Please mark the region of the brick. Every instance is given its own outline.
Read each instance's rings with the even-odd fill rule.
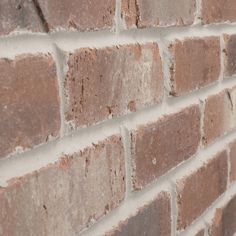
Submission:
[[[60,113],[57,77],[55,64],[52,57],[49,55],[38,54],[36,55],[22,55],[17,57],[13,60],[5,59],[0,59],[0,114],[0,131],[1,135],[0,144],[0,158],[12,152],[18,147],[25,149],[46,142],[50,136],[57,137],[60,129]]]
[[[125,21],[127,28],[131,28],[136,27],[140,28],[149,27],[166,26],[181,25],[191,25],[194,21],[194,16],[196,9],[196,0],[178,0],[177,4],[175,0],[161,0],[157,1],[153,0],[122,0],[121,10],[122,18]]]
[[[170,198],[169,193],[163,192],[158,195],[158,197],[148,204],[143,207],[139,209],[136,215],[131,216],[124,221],[119,224],[114,230],[104,235],[107,236],[131,236],[135,235],[144,236],[171,236],[171,213]]]
[[[194,90],[196,90],[211,84],[219,79],[220,71],[220,41],[218,37],[207,37],[203,38],[187,38],[183,40],[175,40],[170,46],[170,52],[173,58],[173,62],[170,68],[171,75],[170,82],[171,89],[170,94],[176,96],[178,96]]]
[[[236,141],[232,142],[229,146],[230,146],[230,168],[231,166],[230,173],[230,180],[231,182],[236,181]]]
[[[200,230],[195,236],[204,236],[205,234],[205,233],[204,229]]]
[[[236,74],[236,35],[225,35],[224,37],[226,46],[225,47],[225,76],[232,76]]]
[[[202,3],[202,23],[205,24],[215,23],[226,22],[235,22],[236,20],[236,13],[235,8],[236,10],[236,4],[235,0],[203,0]]]
[[[223,152],[217,154],[214,158],[200,168],[189,175],[177,181],[177,202],[178,210],[177,229],[183,229],[188,226],[196,219],[226,190],[228,176],[227,175],[227,155],[226,151],[221,151]]]
[[[0,35],[6,35],[12,32],[13,31],[20,30],[24,29],[29,30],[34,32],[43,31],[43,27],[40,18],[39,18],[35,7],[32,0],[1,0],[0,3]]]
[[[133,130],[131,135],[132,143],[132,152],[133,174],[133,185],[134,189],[140,189],[165,173],[185,160],[191,157],[196,151],[199,145],[200,137],[200,111],[198,105],[193,105],[179,112],[163,117],[156,122],[144,126],[140,126],[137,130]]]
[[[109,138],[72,155],[63,157],[60,161],[43,168],[38,171],[10,181],[7,187],[0,189],[0,229],[1,235],[9,235],[13,236],[18,235],[33,235],[37,236],[46,235],[58,236],[71,235],[75,235],[88,225],[105,215],[120,204],[124,197],[125,184],[124,152],[120,136],[110,136]]]
[[[235,110],[236,100],[236,87],[224,90],[216,95],[209,96],[205,101],[204,119],[203,130],[204,134],[203,135],[203,141],[204,145],[208,145],[214,142],[218,138],[222,137],[222,136],[236,128],[236,122],[235,124],[236,114]]]
[[[236,196],[234,196],[222,209],[220,208],[217,209],[211,226],[209,229],[209,236],[233,236],[236,232],[236,223],[235,225],[236,219]]]
[[[65,82],[65,86],[67,97],[66,120],[74,123],[75,127],[81,127],[97,123],[113,117],[116,117],[142,109],[161,102],[163,94],[163,84],[162,69],[158,46],[153,43],[149,43],[142,45],[126,45],[114,47],[109,47],[98,49],[91,49],[87,48],[81,49],[70,55],[68,63],[69,68]]]
[[[113,27],[115,14],[115,8],[116,0],[62,0],[37,0],[39,7],[43,13],[45,21],[49,31],[60,29],[68,30],[69,29],[75,29],[81,31],[95,30],[102,29],[110,29]]]

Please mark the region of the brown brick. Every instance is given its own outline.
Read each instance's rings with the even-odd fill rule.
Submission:
[[[218,80],[220,73],[220,41],[218,37],[207,37],[205,38],[188,38],[182,41],[176,40],[170,46],[170,51],[173,57],[173,63],[170,68],[171,76],[171,95],[178,96],[191,91],[201,88],[210,84]]]
[[[236,1],[234,0],[203,0],[202,3],[202,20],[203,24],[216,23],[224,22],[228,21],[231,22],[235,22],[236,20],[236,10],[235,12],[236,6]]]
[[[231,143],[230,146],[230,164],[231,168],[230,173],[230,178],[231,182],[236,181],[236,141],[235,141]]]
[[[104,29],[109,29],[113,26],[115,13],[115,8],[116,0],[55,0],[37,0],[40,8],[43,13],[47,26],[49,30],[66,29],[76,29],[82,31]]]
[[[236,197],[235,195],[223,209],[217,209],[213,220],[212,225],[209,230],[209,236],[233,236],[236,232],[236,223],[235,225],[236,219]]]
[[[224,36],[226,45],[225,52],[225,75],[228,76],[232,76],[236,74],[236,35],[230,35],[232,36],[226,35]],[[235,8],[236,10],[236,5]]]
[[[165,116],[156,122],[143,126],[132,132],[132,162],[134,163],[133,178],[133,185],[135,189],[139,189],[151,182],[193,155],[196,151],[198,147],[200,139],[200,111],[198,106],[195,105],[184,109],[178,113]]]
[[[107,236],[136,236],[134,235],[143,236],[171,236],[171,216],[170,195],[165,192],[161,192],[157,198],[148,204],[138,210],[137,215],[131,216],[127,219],[119,224],[114,230],[104,235]]]
[[[200,230],[195,236],[204,236],[205,234],[205,233],[204,229]]]
[[[24,235],[26,236],[31,235],[39,236],[46,235],[54,236],[75,235],[90,223],[98,219],[112,210],[124,199],[125,185],[124,152],[120,136],[113,136],[108,139],[101,142],[71,156],[65,156],[59,161],[31,174],[10,181],[8,187],[0,189],[0,229],[1,235],[17,236]]]
[[[60,114],[58,88],[55,63],[50,55],[24,55],[16,57],[14,60],[0,59],[0,114],[0,131],[1,135],[0,144],[0,158],[14,151],[16,147],[29,148],[47,141],[49,136],[57,137],[60,129]]]
[[[229,132],[235,128],[236,126],[235,120],[236,116],[235,108],[236,104],[236,87],[232,88],[234,89],[228,89],[221,92],[215,95],[208,97],[205,101],[204,122],[203,131],[204,129],[203,142],[206,145],[210,144],[218,138]]]
[[[36,32],[39,31],[43,31],[43,29],[40,18],[39,18],[35,7],[32,0],[1,0],[0,3],[0,35],[5,35],[15,30],[27,29],[28,30]]]
[[[68,100],[66,115],[67,121],[73,121],[76,127],[81,127],[85,125],[89,125],[100,122],[109,118],[123,115],[158,103],[161,101],[163,93],[163,86],[162,69],[158,46],[153,43],[148,43],[144,45],[127,45],[98,49],[91,49],[87,48],[78,50],[70,56],[68,64],[69,70],[66,77],[65,86],[67,92]]]
[[[224,152],[219,153],[210,161],[200,168],[189,175],[190,176],[185,177],[177,182],[177,189],[178,221],[178,229],[183,229],[188,226],[204,212],[226,189],[227,183],[227,155],[226,151],[222,151]]]
[[[196,0],[178,0],[178,3],[174,0],[161,0],[157,1],[153,0],[122,0],[121,12],[123,20],[125,21],[128,28],[137,27],[141,28],[146,27],[168,26],[177,25],[191,25],[194,21],[194,16],[196,9]]]

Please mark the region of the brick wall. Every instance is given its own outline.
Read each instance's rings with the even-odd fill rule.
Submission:
[[[0,0],[0,9],[0,236],[207,236],[233,236],[236,231],[236,0],[36,0]]]

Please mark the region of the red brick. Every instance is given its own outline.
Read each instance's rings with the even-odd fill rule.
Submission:
[[[171,86],[171,95],[178,96],[183,94],[206,86],[218,80],[220,73],[220,41],[218,37],[206,37],[204,38],[188,38],[181,41],[176,39],[170,46],[170,51],[173,58],[173,62],[170,68],[171,76],[170,84]]]
[[[143,236],[171,236],[171,216],[170,195],[165,192],[163,192],[158,195],[158,197],[148,204],[138,210],[138,211],[135,215],[131,216],[124,221],[119,224],[114,230],[104,235],[107,236],[136,236],[134,235]]]
[[[234,89],[227,89],[215,95],[213,95],[209,97],[205,100],[204,123],[203,128],[204,132],[203,137],[203,141],[204,145],[206,145],[210,144],[227,133],[233,130],[236,126],[235,119],[236,119],[236,115],[234,107],[235,107],[236,103],[236,87],[232,88]]]
[[[236,181],[236,141],[235,141],[231,143],[230,146],[230,164],[231,168],[230,173],[230,178],[231,182]]]
[[[224,36],[226,46],[225,49],[225,75],[228,76],[232,76],[236,74],[236,35],[225,35],[225,38]],[[236,5],[235,8],[236,10]]]
[[[49,136],[57,137],[60,129],[60,108],[58,90],[58,86],[55,63],[50,55],[37,54],[39,55],[24,55],[16,57],[14,60],[4,59],[0,59],[0,85],[0,131],[1,135],[0,144],[0,158],[14,151],[16,147],[29,148],[47,141]]]
[[[236,20],[236,1],[234,0],[203,0],[202,3],[202,20],[203,24],[215,23],[226,22],[235,22]]]
[[[63,29],[67,30],[71,28],[76,29],[82,31],[104,29],[111,29],[114,23],[115,12],[115,8],[116,0],[54,0],[37,0],[39,7],[43,13],[46,23],[50,31],[51,30]]]
[[[189,175],[183,178],[177,182],[177,189],[178,221],[177,225],[178,229],[183,229],[188,226],[204,212],[226,189],[227,183],[227,169],[228,171],[227,162],[227,155],[226,151],[222,151],[224,152],[219,153],[211,160],[203,166]]]
[[[196,0],[178,0],[178,4],[175,0],[161,0],[157,1],[153,0],[122,0],[122,4],[121,9],[122,17],[126,24],[128,28],[136,27],[140,28],[147,27],[168,26],[177,25],[191,25],[194,21],[194,16],[196,9]]]
[[[75,235],[89,224],[103,216],[119,205],[119,204],[124,199],[125,185],[124,150],[119,136],[113,136],[108,139],[70,156],[65,156],[59,161],[31,174],[11,180],[6,188],[1,188],[0,193],[0,229],[1,235],[7,235],[11,236],[20,235],[33,235],[37,236],[48,235]]]
[[[149,125],[139,127],[137,130],[133,131],[131,136],[132,140],[132,161],[134,166],[133,173],[133,183],[134,189],[140,189],[165,173],[185,160],[191,157],[196,151],[198,147],[200,139],[200,111],[198,106],[195,105],[184,109],[178,113],[165,116],[156,122],[148,124]]]
[[[43,29],[40,18],[39,18],[35,7],[33,1],[29,0],[1,0],[0,3],[0,35],[5,35],[15,30],[19,30],[26,29],[35,32],[39,31],[43,31]]]
[[[127,45],[98,49],[91,49],[87,48],[78,50],[70,56],[68,64],[69,68],[66,78],[65,85],[68,98],[68,102],[66,110],[66,117],[67,121],[72,121],[76,127],[80,127],[93,124],[98,123],[112,117],[116,117],[127,114],[158,103],[162,100],[163,89],[162,67],[158,47],[155,43],[148,43],[144,45]]]
[[[209,230],[209,236],[233,236],[236,232],[236,223],[235,225],[236,219],[236,196],[234,196],[229,202],[228,204],[221,209],[217,209],[211,226]]]

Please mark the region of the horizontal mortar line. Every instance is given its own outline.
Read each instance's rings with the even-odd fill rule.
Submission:
[[[120,127],[124,126],[129,130],[136,129],[138,125],[144,125],[156,121],[164,115],[173,114],[193,104],[199,104],[199,100],[205,99],[206,97],[219,92],[226,88],[230,88],[236,85],[236,81],[230,80],[220,87],[218,85],[203,89],[203,91],[197,91],[178,99],[174,102],[175,98],[171,98],[167,104],[165,103],[141,110],[135,113],[128,114],[120,117],[105,121],[99,124],[78,130],[73,132],[69,135],[65,136],[60,139],[55,140],[48,143],[42,144],[33,148],[20,153],[11,154],[7,157],[0,160],[0,185],[6,185],[6,181],[13,177],[20,176],[40,168],[58,160],[62,154],[62,153],[71,154],[84,148],[92,144],[102,140],[113,134],[120,134]],[[28,165],[24,164],[28,161]]]
[[[184,232],[179,232],[178,236],[185,236],[194,235],[193,232],[196,233],[196,230],[200,228],[201,226],[205,226],[205,223],[211,223],[211,222],[214,217],[215,211],[217,208],[221,208],[225,206],[232,198],[232,197],[236,196],[236,180],[235,182],[231,184],[227,190],[208,207],[201,216],[200,216],[187,228],[186,228]]]
[[[70,52],[83,47],[93,47],[98,48],[115,45],[122,45],[132,43],[156,42],[166,40],[167,42],[176,38],[195,37],[214,36],[219,36],[224,33],[229,34],[236,34],[236,24],[224,24],[222,25],[213,25],[205,26],[197,25],[189,27],[175,27],[159,28],[137,29],[123,31],[119,34],[115,34],[114,32],[107,31],[85,32],[66,32],[64,31],[47,34],[37,33],[25,33],[12,35],[4,37],[0,37],[0,57],[7,57],[12,58],[15,56],[23,53],[52,52],[53,45],[55,44],[62,50]]]

